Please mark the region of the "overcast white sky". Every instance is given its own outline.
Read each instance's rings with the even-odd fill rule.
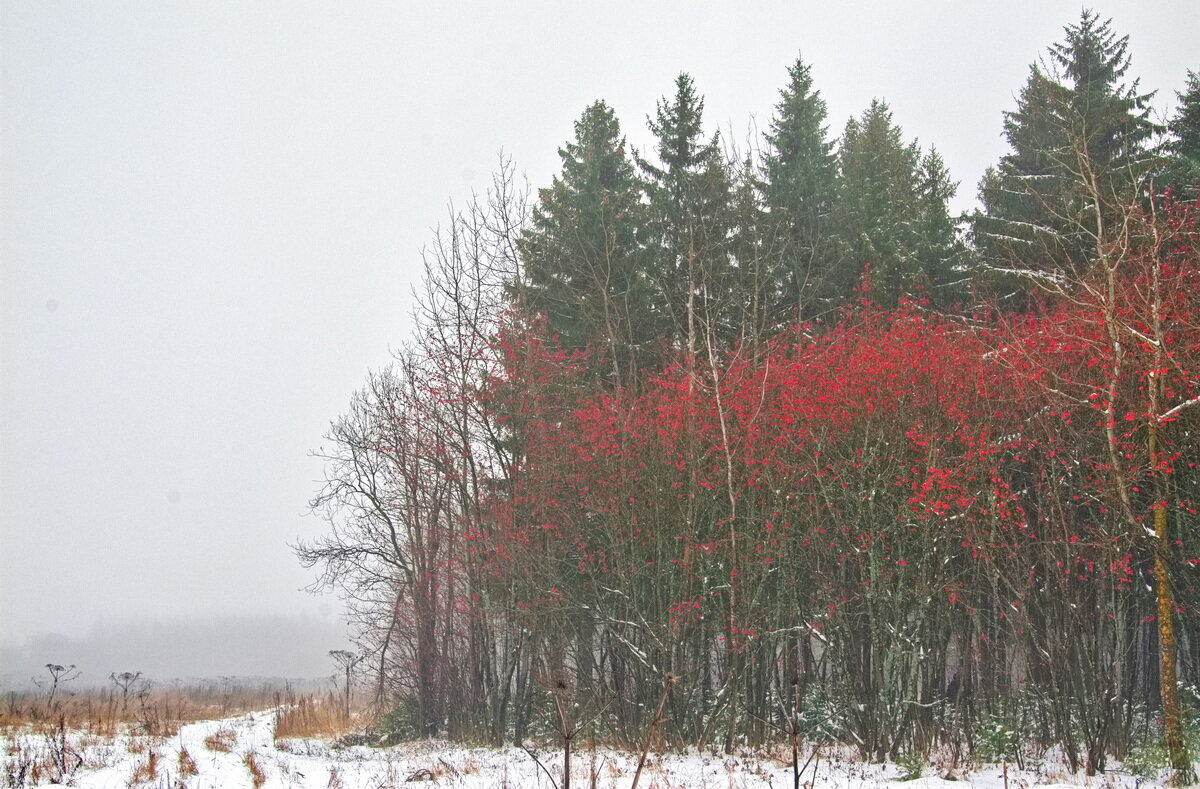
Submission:
[[[633,145],[646,146],[645,119],[680,71],[689,71],[706,100],[707,121],[743,139],[752,121],[765,130],[792,62],[802,53],[830,110],[832,136],[876,97],[886,98],[907,136],[938,147],[961,188],[957,208],[969,207],[981,172],[1004,152],[1000,122],[1036,58],[1079,16],[1080,4],[1047,2],[473,3],[411,2],[69,2],[6,0],[0,7],[2,66],[0,353],[0,639],[25,639],[46,631],[82,635],[99,622],[243,614],[336,617],[338,605],[298,591],[310,580],[286,544],[323,528],[305,509],[323,469],[307,456],[372,367],[382,366],[403,339],[420,251],[448,204],[486,187],[502,148],[535,186],[546,185],[582,108],[599,97],[614,106]],[[1105,1],[1094,6],[1131,40],[1132,72],[1168,111],[1188,69],[1200,69],[1200,14],[1193,2]]]

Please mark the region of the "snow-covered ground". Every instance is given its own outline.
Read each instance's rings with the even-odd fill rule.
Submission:
[[[3,786],[11,786],[22,765],[38,759],[52,768],[43,770],[38,784],[50,784],[65,765],[64,783],[81,788],[176,787],[200,789],[256,786],[249,764],[257,765],[262,788],[380,789],[384,787],[435,786],[487,789],[562,789],[562,753],[551,749],[534,749],[542,767],[521,748],[471,748],[426,740],[381,750],[362,747],[337,748],[318,740],[274,740],[274,714],[270,712],[185,725],[175,737],[159,738],[123,735],[111,740],[68,731],[65,742],[48,734],[27,733],[0,737],[4,763]],[[986,787],[993,789],[1039,786],[1151,787],[1163,784],[1116,772],[1093,777],[1071,774],[1051,758],[1035,769],[1007,768],[1007,784],[1001,766],[943,777],[944,768],[929,767],[916,780],[900,781],[905,770],[895,765],[862,764],[845,753],[824,752],[816,763],[815,785],[812,763],[802,776],[801,785],[823,787]],[[652,754],[639,782],[646,789],[785,789],[793,785],[791,768],[780,753],[745,753],[732,757],[716,754]],[[632,786],[637,755],[607,750],[584,749],[573,754],[571,786],[622,789]]]

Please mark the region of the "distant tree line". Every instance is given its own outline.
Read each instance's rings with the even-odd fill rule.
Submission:
[[[1073,769],[1095,772],[1142,740],[1165,736],[1178,779],[1190,778],[1183,735],[1200,666],[1200,516],[1200,251],[1194,203],[1200,186],[1200,77],[1191,72],[1172,120],[1161,129],[1129,68],[1128,41],[1087,11],[1031,70],[1003,127],[1010,149],[979,183],[980,209],[963,218],[950,214],[956,186],[938,152],[906,139],[884,101],[874,101],[834,139],[808,64],[796,61],[759,146],[737,152],[704,128],[704,99],[684,73],[650,118],[651,150],[630,149],[613,110],[601,100],[584,109],[552,182],[529,197],[504,162],[488,195],[449,217],[427,251],[415,334],[388,368],[372,373],[326,436],[327,482],[313,503],[331,524],[325,537],[297,547],[300,559],[346,595],[378,705],[416,734],[503,741],[552,732],[568,715],[616,741],[641,742],[670,675],[660,735],[670,744],[731,747],[794,735],[852,743],[873,760],[948,748],[957,758],[1022,759],[1061,745]]]

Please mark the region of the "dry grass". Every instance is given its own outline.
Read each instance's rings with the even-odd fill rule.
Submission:
[[[123,700],[121,694],[113,689],[102,689],[57,695],[52,703],[41,692],[9,693],[0,706],[0,734],[62,722],[66,729],[112,738],[122,731],[132,731],[157,737],[174,736],[181,725],[203,720],[220,719],[284,704],[294,699],[294,694],[271,687],[243,687],[219,682],[192,686],[155,688]]]
[[[151,750],[148,755],[147,761],[139,765],[128,781],[128,786],[133,787],[142,784],[150,784],[158,781],[158,767],[159,757],[157,753]]]
[[[189,778],[197,775],[199,771],[195,761],[188,751],[186,747],[181,747],[178,754],[177,767],[178,777],[184,781]]]
[[[233,730],[226,728],[222,728],[209,735],[204,741],[205,746],[211,751],[227,753],[232,751],[237,741],[237,734]]]
[[[109,765],[103,758],[99,758],[91,747],[104,740],[93,735],[80,735],[66,728],[63,720],[24,727],[13,737],[11,732],[6,732],[4,753],[0,763],[0,785],[13,787],[70,782],[72,775],[82,768],[93,769]]]
[[[243,762],[251,778],[254,789],[259,789],[266,781],[266,775],[262,767],[253,751],[249,751],[243,755]]]
[[[275,734],[276,739],[336,737],[350,732],[355,726],[356,722],[353,715],[347,716],[340,698],[331,693],[321,698],[306,696],[299,697],[292,703],[280,708],[277,718]]]

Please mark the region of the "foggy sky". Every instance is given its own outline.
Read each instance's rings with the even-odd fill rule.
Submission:
[[[583,107],[601,97],[614,107],[633,146],[648,148],[645,120],[681,70],[690,72],[706,102],[707,125],[740,142],[766,129],[790,67],[801,52],[829,109],[831,138],[876,97],[887,99],[907,138],[938,147],[960,189],[955,209],[970,207],[982,171],[1005,151],[1000,125],[1034,62],[1080,16],[1078,3],[538,3],[74,2],[11,0],[0,5],[2,115],[0,172],[0,641],[31,643],[37,634],[87,635],[97,624],[241,615],[336,623],[341,605],[300,591],[314,576],[298,566],[287,543],[323,530],[306,508],[323,470],[308,454],[366,376],[404,340],[421,249],[447,209],[487,186],[502,149],[535,187],[547,184]],[[1197,58],[1200,17],[1193,2],[1123,2],[1095,5],[1131,43],[1132,73],[1168,113]]]
[[[48,679],[47,662],[76,666],[78,673],[70,688],[110,686],[109,675],[140,672],[155,685],[174,680],[226,677],[256,677],[266,679],[313,679],[337,674],[337,666],[328,653],[332,649],[347,648],[344,627],[333,617],[248,616],[184,617],[161,621],[127,619],[97,622],[84,635],[74,637],[52,632],[35,635],[16,643],[0,643],[0,690],[27,689]]]

